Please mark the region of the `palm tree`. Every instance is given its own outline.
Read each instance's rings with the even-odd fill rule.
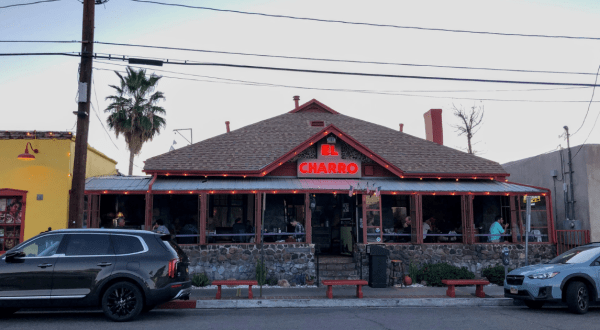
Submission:
[[[107,122],[110,129],[114,130],[117,137],[121,134],[124,136],[130,153],[129,168],[129,175],[132,175],[134,156],[139,154],[144,143],[150,140],[155,136],[160,133],[160,129],[166,127],[166,119],[163,117],[166,113],[165,109],[156,104],[161,100],[165,100],[163,93],[159,91],[154,92],[156,86],[161,77],[154,74],[147,76],[144,68],[137,71],[128,66],[126,69],[127,76],[123,76],[119,73],[115,71],[120,80],[120,86],[109,85],[116,91],[116,94],[106,97],[111,103],[104,111],[110,113]]]

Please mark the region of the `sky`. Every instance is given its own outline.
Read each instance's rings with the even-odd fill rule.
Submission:
[[[395,129],[404,123],[404,132],[425,139],[423,114],[430,109],[443,109],[444,144],[458,150],[466,150],[466,138],[458,135],[454,126],[460,123],[453,113],[453,108],[484,107],[483,122],[473,139],[477,155],[503,164],[567,147],[563,126],[569,126],[572,146],[600,143],[600,123],[595,125],[600,113],[598,91],[589,87],[474,82],[338,75],[260,70],[239,68],[166,64],[162,67],[140,66],[163,77],[157,87],[167,99],[159,104],[166,109],[166,128],[144,147],[134,162],[134,175],[142,175],[144,160],[167,152],[175,140],[175,148],[185,146],[190,138],[189,130],[177,134],[172,130],[191,128],[194,143],[226,132],[225,121],[230,121],[232,130],[290,111],[294,108],[293,95],[299,95],[301,104],[314,98],[343,114]],[[291,59],[95,44],[93,52],[114,57],[154,58],[165,60],[394,75],[514,81],[594,84],[600,65],[600,39],[549,38],[451,32],[311,21],[171,6],[125,0],[112,0],[96,6],[95,41],[102,42],[308,58],[394,63],[390,65]],[[600,38],[600,2],[583,0],[559,1],[461,1],[394,1],[256,0],[236,1],[156,0],[165,3],[266,14],[433,29],[464,30],[496,33]],[[63,56],[0,56],[0,130],[74,131],[79,58]],[[34,2],[38,0],[0,0],[0,54],[21,53],[80,52],[81,43],[19,43],[2,41],[81,41],[83,5],[77,0],[64,0],[23,6],[1,7]],[[116,161],[119,171],[127,174],[129,153],[122,137],[116,138],[106,125],[106,97],[114,93],[109,85],[119,83],[114,70],[125,71],[126,60],[94,60],[89,144]],[[517,72],[508,70],[567,72],[563,73]],[[503,70],[479,70],[465,68],[490,68]]]

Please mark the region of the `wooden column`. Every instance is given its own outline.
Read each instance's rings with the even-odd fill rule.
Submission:
[[[208,193],[203,193],[198,195],[199,203],[199,235],[200,235],[199,240],[199,245],[203,245],[207,244],[206,228],[207,222],[208,199]]]
[[[473,196],[469,195],[461,195],[461,210],[462,216],[463,234],[463,244],[472,244],[476,242],[475,234],[477,231],[474,225],[473,204]]]
[[[145,222],[144,229],[147,230],[152,230],[153,209],[153,196],[155,196],[151,193],[146,193],[145,196]]]
[[[312,213],[310,207],[310,195],[309,193],[305,193],[305,202],[304,200],[305,208],[305,227],[306,237],[305,241],[308,245],[312,243]]]
[[[259,244],[261,239],[262,217],[262,193],[258,192],[256,193],[255,194],[255,234],[256,232],[255,240],[255,244]]]
[[[549,190],[546,196],[542,196],[542,198],[545,198],[546,205],[547,223],[548,238],[548,242],[553,243],[557,242],[556,241],[554,226],[554,223],[552,213],[553,210],[552,205],[552,199],[550,194]]]
[[[411,209],[410,212],[413,225],[412,224],[411,231],[411,243],[416,244],[423,244],[423,226],[422,203],[422,196],[418,194],[415,194],[410,196]]]
[[[363,238],[363,242],[364,244],[368,244],[367,237],[367,221],[366,217],[367,211],[366,200],[366,196],[365,194],[361,194],[362,215],[362,224],[363,232],[362,234]]]
[[[509,197],[510,203],[510,210],[511,214],[510,225],[511,229],[512,241],[514,243],[518,242],[518,239],[517,234],[515,229],[518,228],[517,217],[517,204],[515,203],[515,199],[514,195]]]

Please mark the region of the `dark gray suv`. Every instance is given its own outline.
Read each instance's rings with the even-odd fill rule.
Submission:
[[[143,311],[148,311],[157,305],[175,299],[188,299],[191,287],[188,268],[189,260],[183,251],[168,236],[146,231],[106,229],[67,229],[41,233],[6,252],[0,261],[0,315],[10,315],[21,308],[70,307],[101,307],[105,315],[113,321],[130,321]]]

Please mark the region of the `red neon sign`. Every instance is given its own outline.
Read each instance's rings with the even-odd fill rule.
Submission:
[[[353,162],[348,163],[348,164],[340,162],[302,162],[299,166],[299,171],[304,174],[357,174],[359,167],[357,163]]]

